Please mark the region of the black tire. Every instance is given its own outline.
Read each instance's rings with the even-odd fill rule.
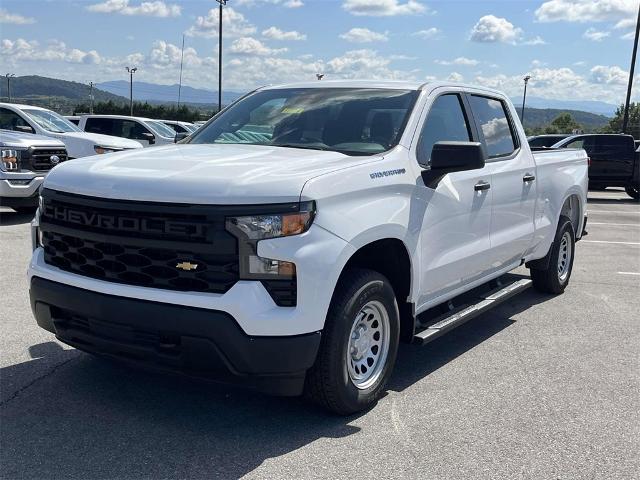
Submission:
[[[575,234],[572,223],[569,218],[565,216],[561,216],[559,222],[553,244],[551,248],[550,257],[546,268],[538,268],[532,267],[530,270],[534,288],[539,291],[544,293],[559,294],[563,293],[570,280],[575,254]],[[561,254],[562,241],[566,234],[568,238],[569,249],[568,268],[565,275],[561,275],[559,268],[559,258]]]
[[[379,399],[392,372],[398,350],[400,324],[398,308],[394,292],[388,280],[382,275],[374,271],[362,269],[350,269],[344,273],[336,289],[330,306],[322,336],[320,350],[315,363],[308,373],[305,388],[305,396],[329,411],[342,415],[347,415],[367,409]],[[347,362],[352,357],[349,348],[352,336],[352,328],[362,309],[372,303],[384,306],[388,317],[388,325],[389,341],[386,360],[373,368],[379,372],[376,381],[366,388],[358,388],[351,379]]]
[[[625,189],[626,193],[631,197],[636,200],[640,200],[640,187],[627,186]]]
[[[26,206],[24,207],[12,207],[17,213],[27,215],[27,214],[31,215],[35,215],[37,208],[36,206],[30,207],[32,206]]]

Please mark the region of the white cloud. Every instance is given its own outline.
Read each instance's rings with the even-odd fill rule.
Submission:
[[[601,41],[610,35],[610,32],[597,30],[594,28],[589,28],[583,33],[583,37],[587,39],[592,41],[599,42]]]
[[[381,79],[403,79],[405,80],[414,79],[414,75],[410,72],[390,69],[389,65],[392,59],[381,55],[376,51],[368,49],[346,51],[343,55],[336,57],[326,62],[324,73],[326,73],[329,79],[334,78],[351,79],[358,78]]]
[[[102,3],[93,4],[86,7],[87,10],[99,13],[114,13],[133,16],[134,15],[161,17],[176,17],[181,15],[181,7],[176,4],[168,4],[163,1],[158,0],[150,1],[145,1],[136,6],[129,5],[130,0],[108,0]]]
[[[449,76],[447,78],[448,81],[456,83],[460,83],[464,81],[464,76],[456,72],[451,72]]]
[[[386,32],[382,33],[373,31],[366,28],[358,28],[356,27],[343,34],[339,37],[353,43],[367,43],[383,41],[388,41],[388,33]]]
[[[627,30],[627,32],[622,34],[620,38],[622,39],[629,40],[634,39],[635,35],[635,31],[636,21],[634,18],[628,18],[618,21],[613,28],[616,30]]]
[[[617,66],[607,66],[597,65],[590,70],[592,83],[611,85],[625,85],[627,84],[629,73]]]
[[[13,14],[4,9],[0,9],[0,23],[20,25],[31,24],[35,23],[35,19],[30,17],[26,17],[19,14]]]
[[[286,8],[299,8],[305,5],[302,0],[235,0],[234,3],[235,6],[244,7],[251,7],[262,4],[280,5]]]
[[[522,30],[514,25],[504,18],[497,17],[493,15],[487,15],[480,18],[471,30],[471,40],[478,42],[487,43],[501,42],[514,44],[522,36]]]
[[[442,65],[452,65],[471,66],[475,66],[480,63],[478,60],[466,58],[467,57],[458,57],[453,60],[448,61],[446,60],[435,60],[435,63]]]
[[[559,21],[578,22],[582,23],[614,20],[628,18],[637,12],[638,5],[636,0],[551,0],[543,3],[535,12],[536,20],[543,22],[555,22]]]
[[[143,62],[156,68],[163,68],[169,66],[179,66],[181,61],[181,49],[179,46],[160,40],[153,42],[152,48],[149,54],[143,61]],[[200,66],[206,61],[199,57],[196,50],[191,47],[184,48],[184,66]]]
[[[256,55],[260,56],[273,55],[286,52],[287,48],[274,49],[267,46],[258,40],[251,37],[241,37],[233,42],[230,48],[230,51],[235,54],[242,55]]]
[[[286,41],[302,41],[307,39],[306,34],[303,34],[296,31],[283,31],[276,27],[272,26],[272,27],[262,31],[262,35],[267,38],[275,40]]]
[[[534,45],[532,46],[538,45],[542,45],[546,44],[546,41],[539,36],[538,36],[533,37],[533,38],[525,40],[520,43],[523,45]]]
[[[13,63],[20,61],[59,61],[68,63],[97,64],[101,63],[102,59],[96,50],[84,51],[77,49],[69,49],[64,42],[53,40],[43,46],[37,41],[30,41],[20,38],[14,41],[4,38],[0,44],[0,55],[5,56]]]
[[[415,0],[408,0],[403,3],[401,0],[345,0],[343,4],[343,9],[354,15],[361,16],[384,16],[411,15],[425,13],[429,10],[427,7]]]
[[[413,36],[419,37],[423,39],[429,39],[434,37],[440,33],[439,29],[435,27],[430,28],[414,32],[412,35]]]
[[[256,27],[247,20],[242,13],[238,12],[230,7],[225,7],[223,11],[224,33],[225,37],[238,37],[250,35],[256,32]],[[199,36],[207,38],[217,37],[219,25],[219,8],[213,8],[204,16],[198,16],[194,25],[189,28],[186,33],[190,36]]]

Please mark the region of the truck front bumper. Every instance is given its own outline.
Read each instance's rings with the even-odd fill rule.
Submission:
[[[7,178],[0,179],[0,204],[9,207],[29,207],[38,205],[38,195],[39,189],[44,180],[44,176],[38,176],[34,177],[32,174],[11,174],[10,179],[8,174],[4,174]]]
[[[281,395],[297,395],[302,393],[306,371],[313,365],[320,343],[320,332],[291,336],[250,336],[245,334],[233,317],[226,312],[102,294],[33,276],[30,285],[31,306],[38,325],[55,334],[59,340],[81,350],[114,358],[148,368],[252,387],[264,392]]]

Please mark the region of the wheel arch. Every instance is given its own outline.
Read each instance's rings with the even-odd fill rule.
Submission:
[[[561,207],[556,224],[557,224],[562,216],[568,217],[571,221],[576,238],[580,238],[582,234],[582,226],[584,219],[584,207],[580,195],[575,192],[569,192],[566,196]]]
[[[362,268],[375,271],[385,276],[389,281],[395,293],[400,316],[400,334],[402,340],[409,341],[413,336],[415,324],[414,306],[410,299],[413,278],[411,257],[405,243],[401,239],[390,237],[373,240],[361,246],[352,254],[344,265],[337,283],[339,284],[346,271],[352,268]]]

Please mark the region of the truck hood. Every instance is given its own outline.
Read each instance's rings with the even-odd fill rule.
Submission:
[[[106,198],[177,203],[212,204],[254,204],[298,201],[305,182],[311,178],[353,165],[369,162],[382,157],[352,157],[336,152],[253,145],[193,145],[183,144],[108,154],[64,162],[51,171],[45,180],[45,188]]]
[[[8,147],[19,148],[39,147],[64,148],[64,142],[49,137],[27,133],[17,132],[5,130],[0,130],[0,145]]]
[[[130,140],[127,138],[115,137],[111,135],[102,135],[98,133],[80,132],[68,132],[56,134],[56,136],[64,142],[71,141],[75,143],[82,142],[91,142],[92,149],[94,144],[103,147],[128,148],[142,148],[142,144],[134,140]]]

